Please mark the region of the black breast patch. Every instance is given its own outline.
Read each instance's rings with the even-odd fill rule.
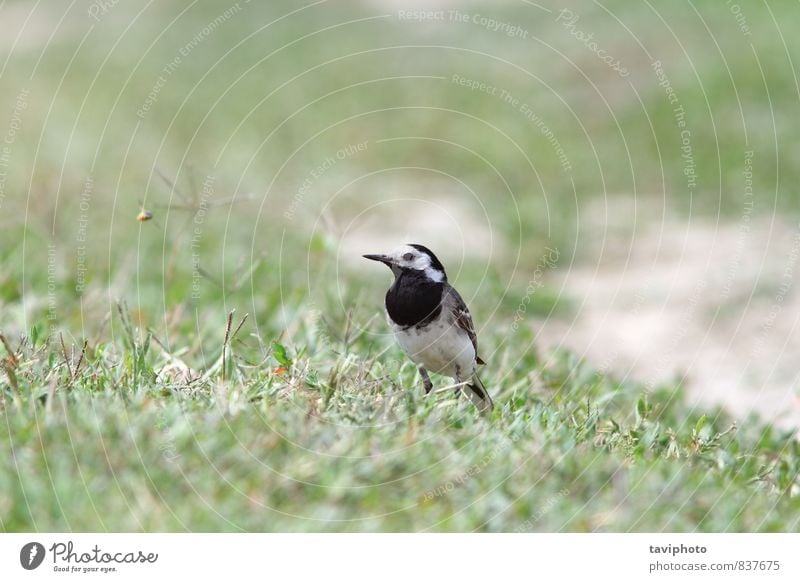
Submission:
[[[441,302],[444,286],[443,282],[434,282],[427,278],[423,272],[415,270],[404,270],[397,278],[386,294],[385,301],[387,311],[393,322],[403,327],[424,325],[435,319],[441,312]]]

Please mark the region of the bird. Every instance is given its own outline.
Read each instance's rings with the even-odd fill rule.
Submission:
[[[477,336],[470,312],[458,291],[448,283],[444,266],[430,249],[420,244],[405,244],[386,254],[364,254],[364,258],[382,263],[390,268],[395,278],[385,297],[385,312],[395,338],[402,349],[417,366],[427,395],[433,387],[428,371],[455,379],[459,392],[465,392],[482,414],[493,410],[493,401],[477,374],[478,366],[486,363],[478,356]]]

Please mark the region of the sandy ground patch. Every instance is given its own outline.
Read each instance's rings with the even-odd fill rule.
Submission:
[[[504,252],[500,234],[492,231],[492,207],[484,205],[476,194],[455,190],[452,184],[445,180],[424,181],[386,180],[382,186],[381,199],[347,221],[326,220],[326,215],[320,216],[319,227],[333,234],[340,242],[339,256],[352,265],[361,265],[360,254],[391,251],[394,247],[407,243],[423,243],[439,255],[446,267],[451,278],[456,278],[461,265],[467,260],[491,261]]]
[[[34,3],[24,2],[6,2],[0,9],[0,54],[17,53],[44,48],[58,20],[58,15],[52,10],[48,10],[47,6],[41,6],[36,9]]]
[[[634,202],[623,198],[599,205],[583,215],[597,217],[599,223],[582,226],[579,245],[593,250],[579,266],[560,266],[554,277],[565,293],[577,299],[578,311],[570,321],[551,319],[541,323],[540,340],[544,347],[569,347],[602,370],[619,377],[630,377],[650,386],[677,378],[684,380],[690,399],[701,405],[721,404],[739,418],[754,412],[782,426],[800,426],[800,289],[794,281],[800,272],[800,226],[780,217],[755,218],[743,215],[737,223],[714,224],[695,218],[647,216],[630,226]]]

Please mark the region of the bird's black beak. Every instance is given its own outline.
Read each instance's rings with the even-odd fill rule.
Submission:
[[[371,260],[381,262],[391,267],[392,263],[390,258],[388,256],[381,254],[367,254],[362,257]]]

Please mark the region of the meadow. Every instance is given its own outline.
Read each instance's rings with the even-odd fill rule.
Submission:
[[[572,269],[611,240],[604,235],[612,196],[629,196],[640,211],[668,208],[679,216],[735,224],[743,215],[795,217],[799,206],[797,41],[790,32],[800,16],[792,3],[681,2],[658,7],[648,2],[478,3],[405,12],[398,3],[240,2],[113,3],[7,2],[0,6],[0,410],[0,529],[8,531],[797,531],[800,524],[800,444],[794,431],[752,415],[735,417],[721,405],[700,407],[688,401],[680,376],[652,387],[564,348],[542,348],[536,334],[544,320],[570,320],[581,308],[571,292],[552,283],[551,274]],[[415,369],[394,343],[381,311],[389,274],[359,257],[407,242],[421,242],[435,249],[473,312],[486,365],[481,374],[497,405],[491,418],[482,418],[440,378],[434,395],[425,398]],[[588,208],[598,209],[595,231],[580,228]]]

